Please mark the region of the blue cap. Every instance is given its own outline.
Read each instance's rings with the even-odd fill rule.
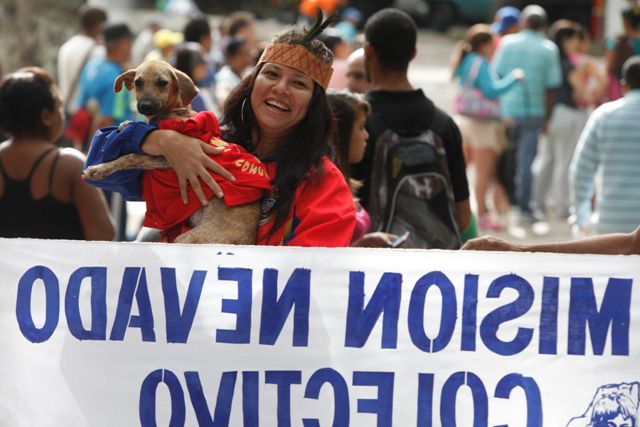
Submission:
[[[362,14],[357,8],[353,7],[348,7],[342,11],[342,18],[343,20],[347,20],[358,23],[362,20]]]
[[[492,31],[495,33],[502,34],[508,30],[511,27],[519,22],[520,14],[520,10],[514,7],[510,6],[506,6],[497,10],[495,17],[496,17],[496,21],[491,26]]]

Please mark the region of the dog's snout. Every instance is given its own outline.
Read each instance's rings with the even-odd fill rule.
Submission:
[[[141,99],[137,104],[137,110],[142,114],[146,116],[150,116],[155,115],[159,113],[161,109],[161,104],[151,99]]]

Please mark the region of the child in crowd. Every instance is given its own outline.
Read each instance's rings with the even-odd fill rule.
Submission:
[[[365,126],[366,119],[370,111],[370,106],[361,94],[352,93],[347,91],[335,91],[329,90],[328,99],[333,111],[336,122],[336,130],[334,140],[336,163],[343,173],[352,190],[354,195],[362,184],[358,181],[351,179],[349,169],[351,164],[359,163],[363,158],[368,136]],[[390,247],[397,236],[381,232],[369,233],[371,226],[371,220],[368,213],[354,196],[354,201],[356,208],[356,226],[353,234],[351,246],[368,247]]]

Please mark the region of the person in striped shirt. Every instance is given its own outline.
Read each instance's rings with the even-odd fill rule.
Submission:
[[[602,105],[592,113],[582,133],[575,152],[570,171],[573,193],[573,207],[576,217],[576,224],[582,234],[586,234],[593,224],[596,234],[632,232],[640,223],[640,175],[637,170],[640,165],[640,56],[633,56],[624,63],[622,84],[626,92],[623,98]],[[593,215],[591,202],[595,187],[594,182],[597,173],[601,175],[601,183],[596,192],[595,216]]]

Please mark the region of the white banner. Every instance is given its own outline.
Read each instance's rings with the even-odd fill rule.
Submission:
[[[0,239],[0,336],[4,342],[0,354],[0,426],[377,426],[562,427],[637,426],[640,395],[640,257],[402,250],[330,249],[74,242]]]

